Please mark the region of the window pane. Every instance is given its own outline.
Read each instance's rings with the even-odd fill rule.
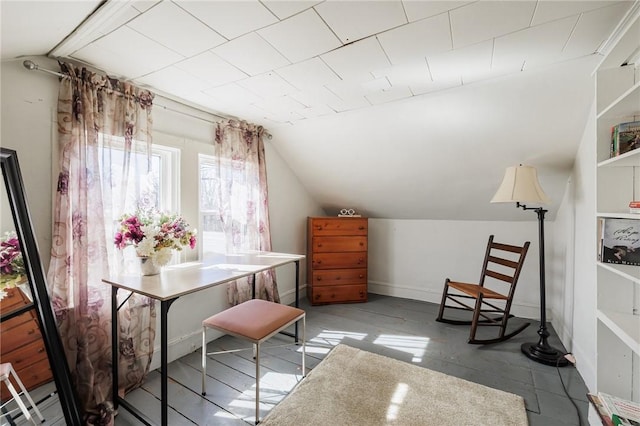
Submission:
[[[199,198],[200,202],[199,208],[200,210],[199,243],[202,255],[209,253],[222,253],[226,252],[226,240],[222,222],[220,216],[221,207],[220,204],[220,181],[217,163],[211,156],[200,155],[200,194]]]

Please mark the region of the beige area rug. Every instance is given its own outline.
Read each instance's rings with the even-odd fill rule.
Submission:
[[[269,426],[336,425],[354,426],[359,425],[454,425],[458,426],[503,425],[515,426],[528,425],[524,402],[522,397],[390,358],[339,344],[297,386],[287,397],[271,410],[260,424]]]

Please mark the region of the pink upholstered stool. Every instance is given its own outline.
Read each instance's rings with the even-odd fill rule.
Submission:
[[[44,418],[13,368],[11,363],[2,363],[0,366],[0,381],[6,385],[12,397],[12,398],[2,404],[2,409],[12,401],[15,401],[18,407],[5,412],[0,413],[0,418],[8,416],[17,411],[21,411],[25,418],[27,420],[33,423],[34,425],[37,424],[31,415],[27,407],[21,397],[24,396],[42,423],[44,422]],[[20,392],[17,391],[13,385],[12,380],[19,386]]]
[[[302,375],[305,376],[305,358],[306,354],[305,337],[305,311],[298,308],[258,299],[252,299],[223,311],[210,317],[203,321],[202,344],[202,395],[206,395],[205,381],[206,375],[206,365],[207,355],[235,352],[239,349],[233,350],[206,353],[206,329],[211,328],[228,334],[254,343],[256,374],[256,391],[255,395],[256,405],[255,423],[259,423],[260,355],[260,344],[289,326],[301,320],[303,324],[302,331]]]

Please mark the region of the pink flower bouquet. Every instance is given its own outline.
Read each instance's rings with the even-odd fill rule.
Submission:
[[[0,299],[1,299],[5,289],[15,287],[26,280],[24,262],[19,241],[15,232],[6,232],[4,236],[0,241]]]
[[[114,244],[119,249],[123,249],[128,246],[133,245],[138,256],[151,258],[154,264],[161,266],[166,264],[171,260],[172,250],[182,250],[183,247],[188,246],[192,249],[196,246],[196,230],[191,230],[187,222],[180,215],[152,212],[138,212],[134,214],[125,214],[120,219],[120,229],[115,233]]]

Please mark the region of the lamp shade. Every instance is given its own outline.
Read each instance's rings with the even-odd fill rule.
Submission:
[[[538,181],[536,168],[530,166],[521,165],[517,166],[512,166],[507,168],[502,182],[496,193],[490,203],[506,202],[535,203],[549,204],[551,202],[542,189]]]

